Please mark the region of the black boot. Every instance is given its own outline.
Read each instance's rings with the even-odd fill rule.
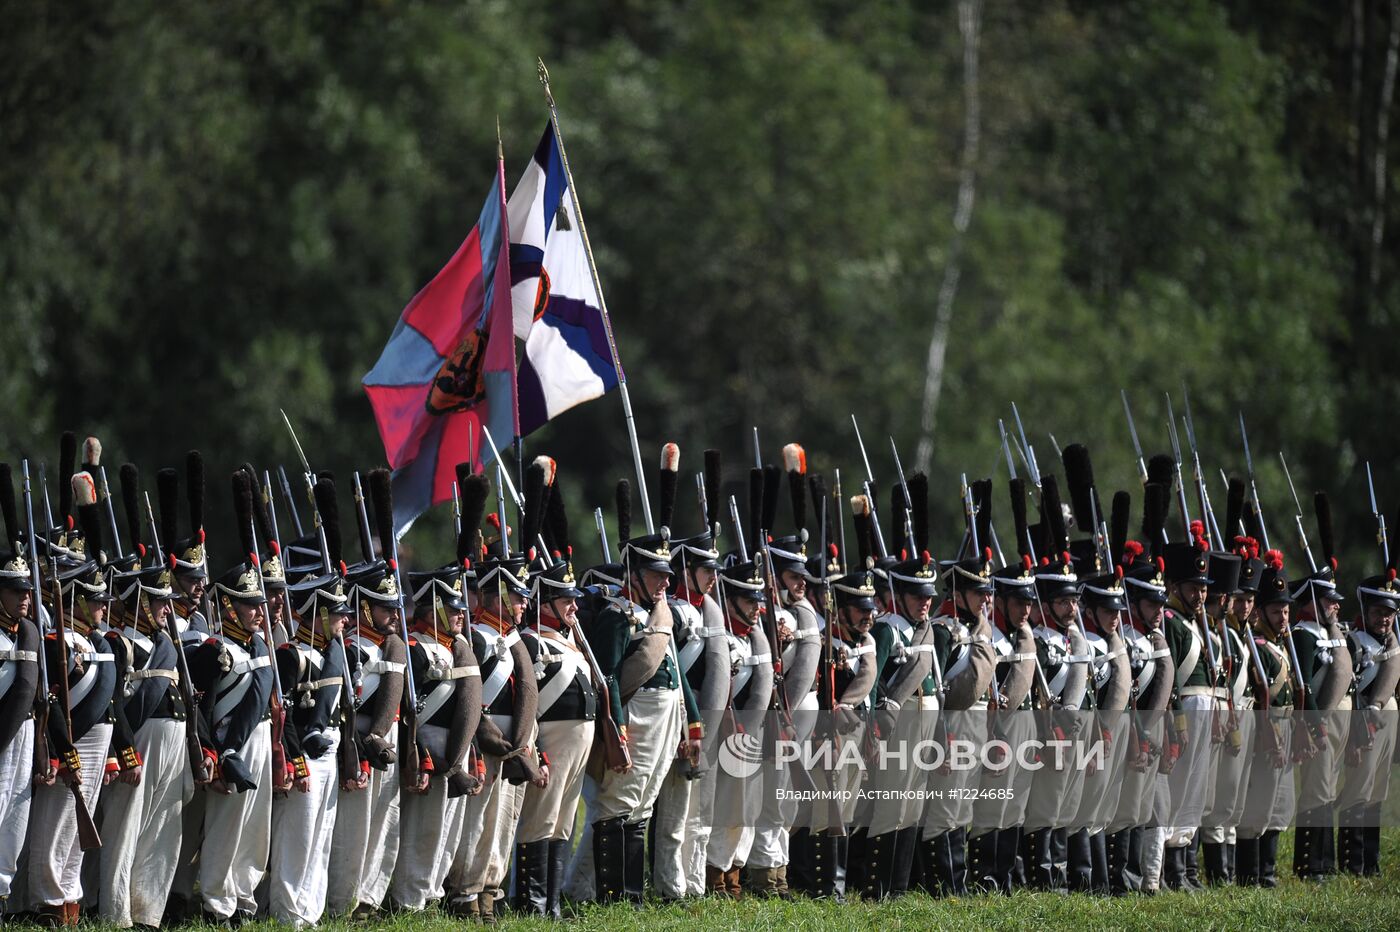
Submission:
[[[624,896],[625,870],[625,835],[623,818],[619,817],[593,823],[593,837],[596,896],[598,903],[611,903]]]
[[[1320,864],[1321,856],[1321,833],[1317,826],[1323,814],[1322,807],[1300,812],[1297,817],[1294,838],[1293,863],[1293,873],[1300,878],[1307,880],[1320,880],[1323,872]]]
[[[1344,810],[1339,815],[1339,825],[1337,835],[1337,860],[1338,870],[1355,875],[1362,875],[1364,868],[1363,831],[1361,826],[1364,819],[1365,806],[1357,805]]]
[[[847,836],[846,856],[843,862],[846,869],[846,888],[858,895],[865,885],[867,870],[868,829],[863,827],[850,832]]]
[[[514,909],[523,915],[542,916],[547,914],[547,892],[549,876],[549,840],[539,840],[516,845],[515,888]]]
[[[886,898],[890,894],[895,854],[897,832],[890,831],[874,836],[868,836],[865,860],[866,870],[864,881],[860,891],[862,897],[869,900],[878,900]]]
[[[822,832],[810,834],[812,862],[810,895],[814,898],[831,898],[843,903],[847,880],[847,869],[846,864],[848,835]]]
[[[956,896],[964,896],[968,894],[966,862],[966,828],[959,828],[948,832],[948,840],[950,859],[953,866],[953,874],[951,884],[952,894]]]
[[[1382,804],[1377,803],[1366,808],[1364,812],[1364,824],[1362,830],[1363,876],[1374,876],[1380,874],[1380,860],[1381,838],[1380,829]]]
[[[1202,842],[1202,859],[1204,866],[1204,874],[1206,882],[1212,886],[1218,886],[1226,881],[1224,862],[1224,845],[1219,843]]]
[[[624,894],[627,900],[638,906],[642,903],[644,890],[646,858],[645,854],[648,820],[624,824]]]
[[[1163,854],[1162,875],[1162,888],[1181,891],[1184,887],[1185,861],[1185,851],[1184,847],[1165,846]]]
[[[1068,892],[1068,830],[1064,828],[1055,828],[1048,831],[1049,840],[1048,849],[1050,860],[1050,889],[1056,892]]]
[[[1021,842],[1021,829],[1016,826],[996,832],[995,878],[998,888],[1004,893],[1009,895],[1017,885],[1016,875]]]
[[[1332,804],[1320,808],[1322,817],[1316,829],[1318,833],[1319,851],[1318,862],[1324,875],[1330,875],[1337,872],[1335,841],[1335,810]]]
[[[1107,848],[1107,832],[1102,830],[1090,835],[1090,850],[1093,868],[1092,873],[1092,892],[1101,895],[1107,895],[1109,891]]]
[[[897,897],[908,891],[913,866],[921,835],[921,828],[916,825],[897,830],[895,834],[894,857],[890,882],[890,895]]]
[[[789,838],[789,858],[787,879],[791,891],[813,896],[812,862],[813,858],[814,838],[809,828],[802,827],[791,830]]]
[[[1260,881],[1259,869],[1260,849],[1260,839],[1239,837],[1236,844],[1236,860],[1235,883],[1240,886],[1258,886]]]
[[[1088,829],[1079,829],[1067,834],[1066,843],[1067,876],[1068,888],[1074,892],[1088,892],[1092,886],[1092,857]]]
[[[1024,833],[1022,837],[1021,853],[1026,887],[1036,890],[1047,890],[1051,888],[1051,878],[1053,865],[1050,848],[1051,830],[1047,828]]]
[[[1236,845],[1233,843],[1222,845],[1222,855],[1224,870],[1224,882],[1231,884],[1235,883],[1236,869]]]
[[[1197,846],[1199,838],[1199,833],[1183,848],[1183,889],[1188,892],[1199,892],[1205,889],[1200,881],[1200,877]]]
[[[1140,888],[1141,878],[1132,871],[1129,864],[1132,834],[1130,829],[1124,829],[1107,836],[1105,840],[1108,880],[1108,892],[1112,895],[1122,895]]]
[[[996,875],[997,855],[999,832],[992,830],[968,839],[966,847],[967,881],[970,888],[978,892],[994,892],[1002,889]]]
[[[563,919],[561,905],[561,891],[565,879],[566,865],[570,842],[566,839],[555,839],[548,842],[547,856],[548,860],[548,870],[546,890],[546,913],[549,918],[559,920]]]
[[[1259,871],[1260,885],[1266,888],[1276,888],[1278,884],[1277,871],[1277,856],[1279,831],[1275,830],[1265,831],[1259,840]]]

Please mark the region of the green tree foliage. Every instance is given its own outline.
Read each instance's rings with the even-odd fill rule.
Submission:
[[[558,7],[538,1],[164,4],[5,4],[0,46],[0,314],[0,430],[6,455],[51,458],[62,427],[102,435],[111,463],[131,458],[150,472],[198,446],[210,461],[215,560],[227,509],[225,472],[241,461],[292,464],[277,408],[296,421],[315,468],[371,468],[383,456],[360,384],[403,306],[470,230],[491,181],[498,117],[512,186],[546,122],[533,59],[546,58],[633,396],[647,468],[663,440],[679,441],[688,473],[708,445],[724,448],[737,492],[755,424],[771,461],[786,440],[803,441],[815,470],[842,468],[848,491],[862,473],[848,416],[860,416],[878,477],[893,476],[886,435],[912,460],[934,300],[948,255],[963,129],[962,52],[955,5],[709,0]],[[957,476],[1006,478],[995,425],[1018,402],[1045,470],[1059,472],[1048,437],[1090,445],[1103,492],[1138,486],[1117,393],[1128,388],[1149,453],[1168,448],[1163,395],[1187,385],[1217,506],[1225,496],[1217,471],[1242,472],[1235,413],[1249,418],[1264,502],[1296,568],[1277,449],[1286,448],[1302,493],[1332,491],[1350,568],[1375,564],[1359,463],[1374,462],[1384,502],[1400,503],[1391,330],[1400,322],[1393,247],[1373,262],[1358,244],[1359,217],[1397,219],[1389,183],[1378,202],[1369,189],[1390,5],[1370,0],[1321,21],[1311,5],[1183,0],[1103,5],[1055,0],[986,5],[982,13],[978,195],[964,250],[932,466],[938,548],[957,542]],[[564,415],[525,444],[558,460],[581,540],[587,513],[631,467],[619,404],[613,395]],[[409,537],[425,560],[446,555],[444,514]],[[699,524],[684,482],[679,534]]]

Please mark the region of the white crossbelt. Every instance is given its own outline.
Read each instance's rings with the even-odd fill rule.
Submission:
[[[510,650],[520,639],[518,632],[512,631],[508,636],[502,637],[492,629],[481,629],[489,645],[494,638],[498,652],[498,659],[490,675],[482,683],[482,703],[484,708],[489,708],[500,694],[514,670],[514,657]]]
[[[384,660],[374,660],[364,664],[363,671],[366,674],[401,674],[405,672],[406,665],[402,662],[395,662]]]
[[[37,652],[28,650],[6,650],[0,652],[0,661],[21,661],[36,662],[38,658]]]
[[[178,670],[154,668],[133,671],[129,676],[132,681],[136,681],[154,678],[167,678],[173,683],[178,684],[180,679]]]

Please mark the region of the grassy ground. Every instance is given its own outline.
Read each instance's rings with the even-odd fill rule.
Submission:
[[[653,904],[640,911],[624,906],[581,908],[568,928],[579,930],[623,930],[635,927],[668,930],[784,930],[797,927],[888,930],[942,928],[1024,929],[1029,927],[1215,930],[1248,928],[1317,928],[1400,929],[1400,828],[1385,832],[1382,877],[1363,880],[1340,876],[1321,885],[1301,883],[1291,876],[1291,835],[1285,835],[1280,846],[1280,887],[1275,890],[1222,889],[1194,895],[1170,893],[1151,897],[1108,898],[1022,893],[1009,897],[981,896],[938,900],[918,893],[878,905],[856,901],[844,905],[800,899],[792,902],[748,900],[735,903],[707,898],[667,905]],[[395,914],[364,924],[331,922],[322,927],[333,932],[357,932],[370,929],[398,932],[447,932],[461,927],[461,920],[431,911],[423,914]],[[501,924],[505,929],[558,929],[557,925],[537,920],[510,919]],[[271,932],[283,928],[269,922],[243,927],[250,932]]]

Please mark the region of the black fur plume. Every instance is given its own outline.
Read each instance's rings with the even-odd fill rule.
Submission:
[[[128,538],[128,545],[132,554],[140,554],[143,522],[140,501],[140,483],[139,472],[135,464],[125,463],[119,469],[119,481],[127,526]]]
[[[546,537],[551,550],[557,552],[561,558],[566,560],[570,559],[571,547],[567,515],[562,496],[562,490],[558,477],[549,496],[545,514]]]
[[[205,493],[205,470],[202,456],[198,450],[189,450],[186,459],[186,494],[189,512],[191,534],[195,535],[204,525]],[[255,493],[259,486],[255,473],[249,473],[251,486]]]
[[[77,504],[78,524],[83,534],[85,553],[87,558],[105,565],[108,559],[104,549],[102,508],[95,501],[90,504]]]
[[[164,555],[173,553],[178,536],[178,473],[174,468],[164,467],[157,472],[157,486],[159,510],[160,544]]]
[[[799,533],[807,527],[807,486],[805,474],[794,470],[787,471],[789,495],[792,510],[795,530]]]
[[[527,552],[537,546],[536,541],[543,524],[546,492],[544,465],[535,460],[526,469],[524,479],[524,514],[522,518],[522,534],[518,544],[521,550]]]
[[[313,493],[317,508],[320,514],[327,544],[327,549],[332,567],[338,566],[343,561],[343,541],[342,530],[335,487],[333,480],[322,478],[317,481],[313,489]]]
[[[1386,570],[1396,569],[1400,569],[1400,547],[1391,546],[1390,549],[1390,560]],[[1398,516],[1393,527],[1400,527],[1400,516]]]
[[[1150,482],[1144,487],[1144,505],[1142,531],[1144,544],[1153,558],[1161,556],[1164,548],[1163,530],[1166,518],[1166,511],[1170,498],[1169,487],[1160,483]]]
[[[1172,498],[1171,492],[1174,486],[1175,461],[1169,454],[1155,454],[1147,462],[1148,482],[1162,485],[1166,491],[1163,515],[1163,528],[1170,517]]]
[[[722,464],[721,452],[717,449],[707,449],[704,453],[704,466],[703,477],[707,506],[706,522],[708,530],[713,530],[714,525],[720,522],[720,515],[724,512],[720,500],[723,492],[721,488]]]
[[[1014,478],[1009,481],[1011,507],[1016,537],[1015,547],[1018,554],[1024,557],[1030,554],[1030,543],[1027,513],[1027,493],[1024,479]]]
[[[252,489],[248,475],[240,468],[231,474],[231,488],[236,524],[242,551],[241,556],[243,561],[248,560],[250,554],[257,552],[252,521]],[[163,504],[162,509],[162,521],[164,522],[165,509]],[[158,473],[158,485],[161,479]]]
[[[1319,491],[1314,494],[1314,507],[1319,530],[1319,538],[1324,561],[1330,565],[1336,560],[1335,540],[1330,501],[1326,493]]]
[[[470,559],[474,562],[479,558],[481,542],[481,525],[485,515],[490,491],[490,483],[484,474],[471,472],[470,463],[463,463],[458,466],[462,515],[461,522],[462,528],[457,540],[457,561]]]
[[[60,438],[60,453],[58,469],[59,512],[57,518],[59,525],[66,527],[68,518],[72,513],[73,502],[72,498],[71,479],[74,472],[77,454],[77,440],[73,431],[64,431]]]
[[[675,508],[678,494],[679,480],[679,449],[675,443],[668,443],[663,446],[658,476],[658,526],[674,529]]]
[[[245,462],[241,468],[248,477],[252,491],[253,514],[256,538],[261,548],[271,549],[267,546],[276,539],[273,533],[268,503],[264,496],[264,492],[261,478],[251,463]]]
[[[15,489],[11,468],[8,463],[0,463],[0,510],[3,514],[7,548],[19,554],[22,550],[21,542],[24,538],[23,531],[19,524],[17,510]]]
[[[913,525],[913,533],[916,546],[921,552],[929,549],[930,536],[929,519],[929,488],[927,475],[918,470],[908,477],[907,482]]]
[[[1042,520],[1047,535],[1045,539],[1049,553],[1041,553],[1040,556],[1050,556],[1053,560],[1063,551],[1068,549],[1069,541],[1064,512],[1057,479],[1054,475],[1043,475],[1041,488],[1042,494],[1041,506]]]
[[[1242,523],[1246,490],[1244,481],[1236,477],[1229,477],[1228,482],[1226,513],[1226,519],[1221,531],[1225,538],[1226,545],[1244,531]]]
[[[386,560],[396,556],[397,552],[394,534],[393,503],[392,497],[391,474],[387,468],[377,468],[368,474],[370,499],[380,541],[380,557]]]
[[[1120,490],[1115,492],[1112,500],[1109,536],[1110,552],[1115,562],[1121,561],[1128,538],[1131,509],[1131,497],[1128,492]]]
[[[885,537],[887,548],[890,552],[897,554],[903,549],[907,548],[907,540],[905,531],[906,511],[908,504],[903,485],[895,482],[892,486],[889,504],[889,530]],[[908,554],[906,558],[913,558],[916,554]]]
[[[1070,445],[1063,450],[1062,458],[1066,473],[1066,480],[1071,500],[1071,505],[1077,527],[1083,532],[1093,535],[1096,531],[1095,514],[1098,506],[1095,500],[1095,494],[1093,470],[1089,452],[1084,445],[1076,443]]]
[[[975,524],[977,531],[977,538],[981,546],[985,548],[992,546],[992,480],[988,479],[974,480],[971,484],[972,497],[976,511]],[[919,544],[920,550],[926,549],[926,544]]]
[[[762,468],[752,467],[749,473],[747,526],[744,531],[751,550],[757,541],[757,535],[761,525],[762,516],[764,478]]]
[[[776,519],[780,494],[783,472],[779,467],[770,464],[765,466],[763,472],[763,503],[761,517],[761,529],[771,533]]]
[[[875,516],[873,509],[869,512],[863,513],[855,509],[853,501],[853,511],[852,518],[854,526],[859,568],[863,569],[875,554],[873,523]],[[863,496],[856,496],[857,500]]]
[[[619,549],[628,543],[631,537],[631,503],[630,482],[626,479],[619,479],[616,488],[616,513],[618,529],[618,545]]]

